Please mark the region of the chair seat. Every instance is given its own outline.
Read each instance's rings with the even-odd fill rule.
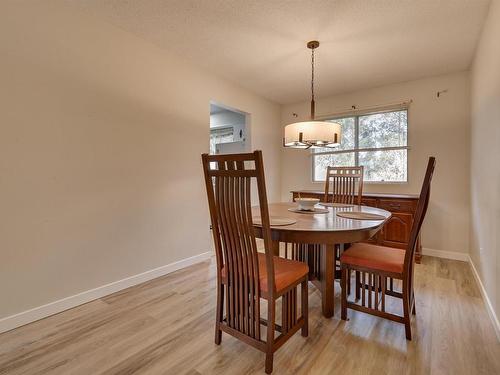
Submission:
[[[302,278],[308,274],[309,270],[308,266],[304,263],[274,256],[274,262],[275,282],[276,290],[278,294],[282,291],[293,285],[298,283]],[[266,261],[265,254],[258,253],[259,277],[259,285],[264,298],[267,294],[268,290],[268,283]],[[224,265],[221,272],[224,284],[226,281],[226,270]]]
[[[403,249],[392,248],[368,244],[366,243],[354,243],[350,248],[343,252],[340,258],[342,264],[357,266],[374,270],[400,274],[403,273],[404,266],[405,250]]]

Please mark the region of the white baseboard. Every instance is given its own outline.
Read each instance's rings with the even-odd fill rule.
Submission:
[[[483,284],[480,278],[476,268],[469,254],[463,253],[446,251],[427,248],[422,248],[422,254],[424,255],[456,260],[468,262],[471,266],[472,272],[477,283],[487,311],[494,328],[497,338],[500,342],[500,323],[498,318],[493,308],[491,301],[488,296]]]
[[[166,265],[120,280],[89,290],[34,308],[23,312],[0,319],[0,333],[4,332],[49,316],[91,301],[130,287],[153,279],[211,258],[212,252],[210,251]]]
[[[482,282],[480,278],[476,268],[471,258],[469,256],[469,261],[472,271],[477,283],[479,286],[480,292],[485,303],[486,309],[494,327],[497,338],[500,342],[500,323],[498,318],[493,308],[493,306],[490,300]]]
[[[442,258],[462,261],[469,262],[469,255],[466,253],[456,252],[441,250],[426,248],[422,248],[422,255],[432,256]]]

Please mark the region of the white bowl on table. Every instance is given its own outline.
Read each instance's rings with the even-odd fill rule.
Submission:
[[[314,211],[314,207],[318,202],[319,204],[320,199],[316,198],[296,198],[295,201],[298,205],[299,210],[310,211]]]

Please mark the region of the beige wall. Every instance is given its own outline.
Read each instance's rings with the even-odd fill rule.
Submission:
[[[27,5],[2,0],[0,9],[0,318],[198,254],[212,249],[208,228],[209,221],[199,155],[209,149],[209,101],[214,100],[251,114],[252,148],[263,150],[266,165],[269,200],[278,200],[280,195],[280,160],[281,156],[280,107],[198,69],[153,45],[111,26],[45,2],[31,2]]]
[[[467,253],[469,249],[469,139],[470,135],[469,112],[469,72],[435,77],[325,98],[317,102],[316,107],[319,115],[335,113],[355,105],[360,108],[380,104],[387,104],[412,99],[409,111],[409,179],[408,184],[365,184],[365,191],[372,192],[407,193],[419,193],[428,157],[432,155],[437,158],[437,168],[434,176],[430,207],[423,230],[423,247],[431,249]],[[288,149],[282,151],[282,199],[290,199],[290,189],[323,189],[323,183],[313,183],[311,175],[311,159],[308,151]],[[282,107],[282,125],[295,121],[291,114],[297,113],[300,119],[308,118],[309,102]],[[449,90],[439,98],[435,97],[437,92],[445,89]]]
[[[489,13],[477,51],[472,71],[471,95],[472,99],[471,160],[471,205],[472,209],[471,222],[471,258],[484,286],[496,315],[500,317],[500,166],[500,0],[492,1]]]

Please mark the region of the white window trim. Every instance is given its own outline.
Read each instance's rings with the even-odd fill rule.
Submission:
[[[373,111],[346,113],[341,116],[326,117],[321,119],[329,121],[346,118],[354,118],[355,136],[354,140],[355,144],[353,149],[345,150],[334,150],[315,153],[312,149],[310,154],[311,160],[311,177],[312,183],[324,184],[326,180],[317,180],[315,177],[315,156],[348,153],[354,153],[355,161],[355,165],[359,166],[359,152],[375,151],[410,150],[409,143],[409,111],[408,107],[402,107],[398,108],[395,108]],[[373,114],[403,111],[407,111],[407,146],[396,146],[377,148],[359,148],[359,117]],[[406,166],[406,181],[364,181],[364,184],[385,185],[408,185],[410,180],[409,161],[409,154],[407,151]]]

